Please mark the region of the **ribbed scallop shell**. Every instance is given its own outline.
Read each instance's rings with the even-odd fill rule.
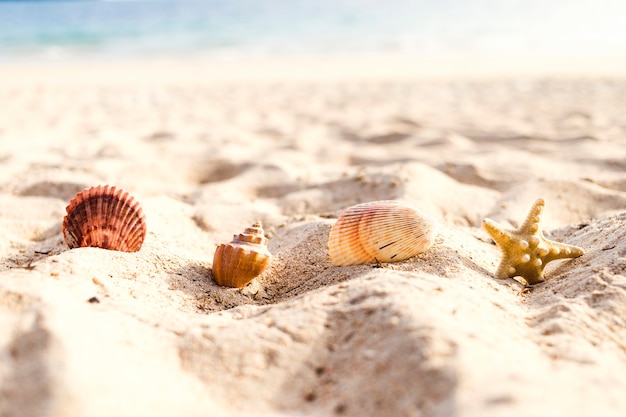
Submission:
[[[114,186],[102,185],[83,190],[76,195],[70,202],[66,209],[67,214],[63,222],[63,233],[65,241],[70,248],[85,247],[97,247],[105,249],[132,252],[138,251],[141,247],[146,234],[146,223],[143,211],[138,202],[127,192]]]
[[[256,222],[250,227],[245,229],[244,233],[234,236],[233,240],[227,244],[220,244],[216,250],[213,261],[212,272],[217,285],[239,288],[243,287],[260,274],[270,265],[272,257],[267,247],[267,238],[264,237],[264,233],[261,222]]]
[[[395,262],[405,260],[425,251],[433,245],[436,235],[436,223],[417,209],[399,201],[385,200],[359,204],[345,209],[331,230],[328,245],[331,260],[334,265],[341,266],[382,262]]]

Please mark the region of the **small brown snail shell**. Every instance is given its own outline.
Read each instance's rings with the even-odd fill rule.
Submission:
[[[332,263],[337,266],[385,262],[396,262],[405,260],[425,251],[433,245],[437,231],[436,223],[422,212],[411,206],[395,200],[384,200],[355,205],[344,210],[331,230],[328,245]]]
[[[244,233],[236,235],[230,243],[226,244],[220,244],[217,248],[214,255],[212,270],[213,277],[218,285],[237,288],[241,288],[248,284],[250,281],[262,273],[270,264],[272,257],[267,247],[267,238],[264,237],[264,233],[261,222],[259,220],[250,227],[245,229]]]
[[[63,222],[62,229],[65,241],[70,248],[85,247],[97,247],[105,249],[132,252],[138,251],[141,247],[146,234],[146,223],[144,213],[138,202],[127,192],[114,186],[100,185],[82,191],[74,197],[66,208],[67,213]]]

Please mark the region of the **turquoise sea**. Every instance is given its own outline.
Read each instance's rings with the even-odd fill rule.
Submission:
[[[257,56],[315,54],[359,54],[382,53],[405,54],[475,52],[549,53],[553,51],[576,54],[613,53],[626,54],[626,3],[621,0],[438,0],[173,0],[49,1],[0,1],[0,62],[27,59],[61,60],[79,57],[196,56]]]

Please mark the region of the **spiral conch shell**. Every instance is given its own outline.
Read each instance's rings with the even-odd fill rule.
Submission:
[[[230,243],[226,244],[220,244],[215,252],[213,261],[212,272],[215,280],[218,285],[237,288],[241,288],[248,284],[250,281],[262,273],[270,264],[272,257],[267,247],[267,238],[264,237],[264,233],[261,222],[259,220],[250,227],[245,229],[244,233],[236,235]]]
[[[102,185],[86,189],[76,195],[70,202],[66,209],[67,214],[64,218],[62,228],[65,241],[70,248],[85,247],[96,247],[127,252],[135,252],[141,248],[146,234],[146,225],[144,213],[138,202],[127,192],[114,186]]]
[[[436,222],[414,207],[394,200],[384,200],[355,205],[344,210],[331,230],[328,245],[332,263],[337,266],[385,262],[396,262],[405,260],[425,251],[433,245],[436,235]]]

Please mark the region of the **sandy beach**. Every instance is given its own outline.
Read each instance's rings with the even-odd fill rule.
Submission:
[[[288,65],[230,62],[129,63],[3,66],[0,75],[0,416],[442,416],[622,416],[626,410],[626,138],[626,79],[616,77],[621,65],[598,68],[563,66],[550,73],[490,65],[460,66],[378,59],[321,65],[295,60]],[[330,230],[343,209],[358,203],[387,199],[407,200],[436,219],[440,229],[433,248],[404,262],[340,267],[331,264],[327,246]],[[94,248],[68,249],[61,228],[66,207],[77,192],[100,183],[123,187],[142,204],[149,230],[140,252],[127,253]],[[518,227],[537,198],[545,199],[542,227],[547,238],[585,248],[581,258],[549,263],[545,282],[528,288],[521,280],[493,278],[502,254],[480,224],[488,217],[505,226]],[[243,289],[219,287],[210,276],[214,250],[257,220],[262,221],[273,258],[270,268]]]

